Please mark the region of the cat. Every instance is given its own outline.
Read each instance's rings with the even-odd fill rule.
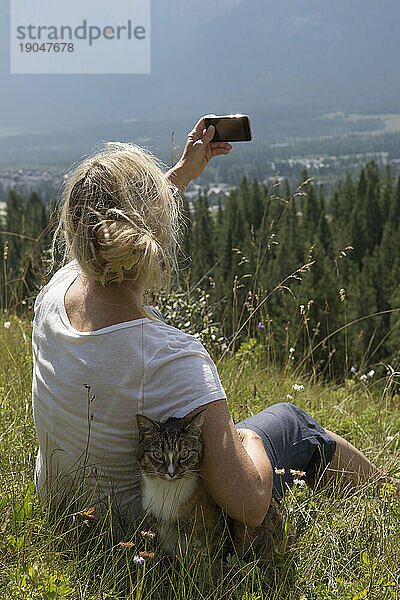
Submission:
[[[139,438],[136,448],[136,457],[141,473],[141,497],[144,511],[155,520],[161,542],[166,553],[174,554],[180,551],[187,552],[192,544],[196,544],[208,549],[211,555],[221,548],[222,540],[229,544],[229,539],[242,558],[246,558],[263,555],[269,551],[272,557],[274,549],[284,552],[294,541],[294,533],[290,528],[285,538],[285,518],[282,510],[274,498],[261,525],[256,528],[250,528],[238,521],[231,520],[214,501],[204,486],[199,472],[203,453],[203,446],[201,432],[204,416],[200,412],[195,415],[182,418],[171,417],[164,422],[155,421],[141,414],[136,415],[139,434]]]

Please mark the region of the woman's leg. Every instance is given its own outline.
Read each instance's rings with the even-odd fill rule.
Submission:
[[[377,482],[380,484],[387,482],[394,483],[399,485],[399,480],[388,477],[386,473],[378,468],[368,460],[366,456],[355,447],[343,438],[337,434],[328,430],[324,430],[336,441],[336,449],[332,459],[329,465],[324,471],[321,477],[315,479],[307,483],[313,485],[317,482],[337,486],[341,488],[348,487],[353,487],[362,483]]]

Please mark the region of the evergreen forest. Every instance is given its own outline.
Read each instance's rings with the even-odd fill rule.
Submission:
[[[303,172],[296,188],[292,190],[288,181],[277,177],[269,187],[245,177],[217,206],[209,207],[206,186],[191,204],[182,196],[183,227],[179,252],[179,273],[169,296],[162,295],[156,300],[161,308],[166,307],[172,324],[183,327],[199,336],[211,348],[215,359],[216,347],[221,356],[262,348],[277,365],[286,364],[310,368],[316,377],[323,379],[344,379],[351,371],[359,373],[367,369],[398,369],[400,355],[400,179],[393,176],[389,168],[383,174],[374,161],[365,164],[356,180],[350,173],[337,184],[327,198],[322,186],[317,186],[307,172]],[[36,294],[51,274],[51,241],[54,228],[54,204],[46,205],[35,191],[26,198],[11,189],[8,194],[6,215],[1,225],[0,242],[2,250],[1,285],[1,307],[3,312],[30,310]],[[185,311],[188,301],[204,315],[195,323],[186,320]]]

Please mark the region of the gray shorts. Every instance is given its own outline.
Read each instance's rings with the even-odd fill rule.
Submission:
[[[336,448],[336,442],[324,429],[321,425],[303,410],[289,403],[279,403],[269,407],[253,416],[235,424],[235,428],[245,428],[253,430],[261,437],[264,448],[273,468],[273,496],[280,501],[288,486],[292,486],[293,481],[298,476],[291,474],[290,469],[304,471],[306,478],[313,477],[323,470],[331,461]],[[278,469],[284,469],[284,473],[279,475],[274,471]]]

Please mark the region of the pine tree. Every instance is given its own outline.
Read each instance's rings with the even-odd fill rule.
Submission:
[[[390,167],[388,164],[386,171],[386,173],[382,193],[380,203],[382,215],[382,218],[384,222],[388,217],[392,203],[393,190],[392,177]]]
[[[182,233],[181,237],[179,259],[180,267],[185,270],[190,266],[191,258],[193,250],[193,228],[192,215],[187,197],[183,194],[182,199],[182,207],[181,211],[183,223]]]
[[[30,196],[25,206],[25,219],[26,235],[27,235],[33,238],[39,238],[46,228],[48,224],[48,218],[46,212],[46,208],[43,202],[37,193],[33,191]]]
[[[320,189],[319,200],[319,220],[316,231],[316,240],[320,242],[327,256],[332,256],[332,237],[325,210],[325,202],[322,185]]]
[[[400,174],[397,181],[396,187],[392,192],[390,205],[388,210],[387,219],[392,225],[394,231],[399,227],[400,223]]]
[[[259,231],[261,227],[264,213],[264,204],[261,190],[258,183],[256,179],[254,179],[251,189],[250,194],[250,202],[249,206],[250,222],[254,227],[255,232]]]
[[[368,247],[367,228],[367,220],[368,222],[366,196],[368,183],[365,171],[363,168],[360,173],[357,189],[356,199],[351,212],[349,220],[349,233],[350,243],[353,248],[352,257],[356,262],[360,270],[362,266],[362,261]]]
[[[375,246],[380,243],[383,231],[383,223],[379,197],[379,188],[374,179],[369,179],[367,184],[366,201],[366,221],[365,225],[366,241],[366,245],[364,249],[364,252],[368,250],[372,251]]]
[[[9,277],[16,277],[21,268],[21,260],[24,244],[23,237],[26,233],[26,227],[24,209],[24,201],[22,196],[13,190],[10,190],[7,201],[5,229],[8,233],[3,236],[7,240],[8,246],[7,268],[8,266]],[[13,234],[21,234],[19,235],[11,235]]]
[[[301,203],[302,207],[302,236],[303,246],[308,245],[308,246],[312,245],[316,238],[316,232],[320,217],[320,213],[319,206],[313,182],[309,182],[302,185],[302,191]],[[305,169],[302,173],[302,179],[305,183],[309,178],[307,171]]]
[[[213,267],[215,263],[214,234],[213,222],[210,213],[207,194],[200,191],[197,199],[194,203],[195,215],[194,213],[193,239],[193,254],[192,277],[192,283],[195,284],[203,279],[203,285],[207,285],[203,278]]]
[[[337,281],[335,277],[333,265],[326,255],[321,243],[317,240],[313,247],[313,255],[314,263],[307,272],[303,275],[299,293],[298,303],[305,306],[307,323],[303,328],[303,349],[310,354],[310,360],[316,372],[334,376],[338,366],[343,364],[343,350],[340,352],[340,345],[335,338],[331,338],[330,334],[337,330],[341,313],[340,299]]]
[[[241,209],[242,214],[244,218],[243,226],[247,226],[249,230],[252,223],[251,205],[250,199],[251,195],[248,180],[246,176],[243,176],[242,180],[239,187],[239,205]]]

